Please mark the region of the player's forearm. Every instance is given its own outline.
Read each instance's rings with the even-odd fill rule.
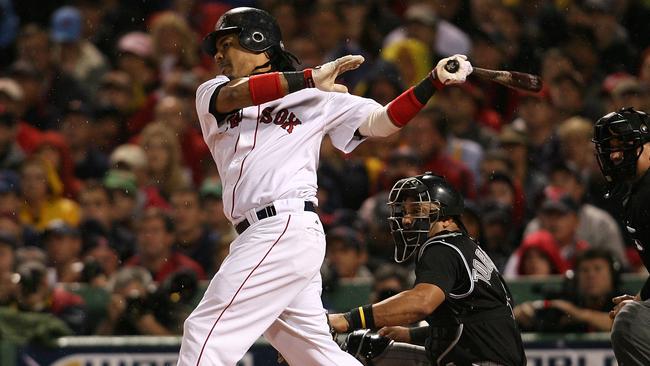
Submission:
[[[397,132],[403,127],[420,111],[434,94],[436,90],[442,88],[443,85],[436,79],[434,71],[414,87],[410,88],[392,101],[387,106],[379,108],[371,113],[358,129],[359,133],[363,136],[368,137],[385,137]]]
[[[297,72],[276,72],[268,73],[241,78],[233,80],[219,90],[215,103],[216,110],[220,113],[226,113],[235,110],[251,106],[258,105],[281,98],[288,94],[305,88],[314,86],[311,74],[311,69]]]
[[[364,328],[379,328],[385,326],[406,325],[414,323],[423,319],[434,311],[444,300],[444,293],[437,286],[429,284],[418,284],[415,288],[400,293],[374,305],[368,305],[354,309],[345,315],[348,322],[348,331]]]

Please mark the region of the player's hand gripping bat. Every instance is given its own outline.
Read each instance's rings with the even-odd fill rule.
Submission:
[[[539,76],[515,71],[493,70],[474,67],[472,74],[482,79],[491,80],[507,87],[529,92],[539,92],[542,88],[542,81]],[[445,66],[445,70],[451,73],[456,72],[459,68],[459,64],[457,60],[449,60]]]

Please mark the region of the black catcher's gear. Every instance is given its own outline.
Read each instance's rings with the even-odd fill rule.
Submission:
[[[643,149],[643,145],[650,140],[650,133],[649,129],[650,118],[646,113],[629,108],[623,108],[616,112],[612,112],[600,118],[595,124],[593,141],[596,148],[596,155],[602,172],[609,183],[618,183],[635,179],[637,174],[637,161]],[[623,160],[618,162],[612,161],[610,156],[614,152],[623,152]]]
[[[395,244],[395,261],[401,263],[410,258],[420,245],[426,242],[431,224],[442,218],[457,217],[461,215],[464,209],[464,201],[462,197],[445,179],[430,172],[422,175],[399,180],[390,191],[388,203],[390,214],[388,221]]]
[[[353,332],[348,335],[345,342],[341,348],[359,359],[361,357],[366,360],[371,360],[384,352],[393,341],[387,337],[385,337],[366,329],[361,329]]]

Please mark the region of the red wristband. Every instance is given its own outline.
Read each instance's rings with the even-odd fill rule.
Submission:
[[[437,78],[437,74],[435,70],[435,68],[431,74],[430,72],[430,76],[429,76],[434,86],[437,90],[441,90],[445,85]]]
[[[269,73],[251,76],[248,81],[251,98],[253,105],[258,105],[284,97],[286,94],[282,87],[279,72]]]
[[[303,70],[304,82],[304,87],[307,88],[311,88],[315,87],[315,84],[313,79],[312,74],[313,69],[309,68]]]
[[[416,97],[412,87],[406,91],[392,101],[387,108],[387,112],[391,120],[396,126],[401,128],[407,124],[424,106]]]

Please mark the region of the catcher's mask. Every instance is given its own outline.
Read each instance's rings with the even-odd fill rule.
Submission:
[[[395,244],[395,261],[401,263],[409,259],[428,238],[431,225],[440,219],[455,218],[458,225],[464,230],[462,223],[459,218],[464,209],[464,199],[445,179],[430,172],[421,175],[402,179],[397,182],[390,191],[388,203],[390,214],[388,221]]]
[[[594,136],[592,141],[595,145],[597,158],[601,171],[608,182],[613,183],[632,180],[637,177],[637,161],[643,151],[644,144],[650,140],[650,133],[648,127],[650,119],[646,113],[629,108],[622,108],[621,110],[607,114],[598,120],[594,127]],[[615,161],[611,157],[614,152],[622,153],[622,158]]]

